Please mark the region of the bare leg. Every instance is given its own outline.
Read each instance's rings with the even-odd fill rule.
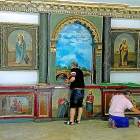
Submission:
[[[77,120],[79,120],[80,122],[82,114],[83,110],[83,108],[81,107],[79,108],[78,109],[78,115]]]
[[[73,122],[74,120],[75,112],[75,108],[71,108],[70,111],[70,122]]]

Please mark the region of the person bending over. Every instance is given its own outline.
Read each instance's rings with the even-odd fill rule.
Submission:
[[[78,64],[77,62],[73,62],[71,65],[71,71],[70,76],[68,81],[71,83],[70,86],[71,93],[70,100],[70,121],[65,121],[64,123],[69,125],[73,125],[75,123],[73,122],[80,124],[81,122],[80,123],[82,113],[83,111],[83,104],[84,94],[84,90],[85,86],[83,73],[81,69],[78,68]],[[76,111],[76,106],[78,109],[78,116],[76,120],[74,120],[75,113]]]
[[[133,106],[130,100],[130,96],[132,95],[131,91],[127,90],[121,95],[114,95],[111,100],[109,104],[110,108],[109,109],[109,118],[108,123],[109,127],[115,128],[120,127],[129,127],[129,120],[125,115],[124,113],[126,109],[128,109],[138,114],[140,114],[140,112],[137,108]]]

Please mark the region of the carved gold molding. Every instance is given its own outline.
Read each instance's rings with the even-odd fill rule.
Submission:
[[[57,1],[47,0],[3,0],[1,1],[0,2],[0,10],[3,11],[23,12],[34,13],[43,13],[41,12],[48,13],[69,14],[76,15],[80,15],[99,16],[108,16],[118,18],[134,18],[139,19],[140,17],[140,7],[133,7],[128,5],[118,4],[112,4],[98,3],[76,2]]]
[[[48,84],[46,83],[37,83],[37,86],[48,86]]]
[[[93,36],[94,34],[94,38],[95,42],[100,42],[101,40],[100,35],[97,29],[93,23],[86,19],[82,17],[78,16],[70,16],[72,17],[68,17],[63,20],[57,24],[57,25],[54,30],[52,35],[52,39],[57,39],[59,35],[59,32],[61,32],[61,29],[65,27],[65,25],[67,25],[71,23],[75,23],[77,21],[81,23],[83,25],[87,27],[89,27],[89,29],[92,33]]]
[[[96,52],[98,53],[96,54],[102,54],[102,45],[100,44],[98,44],[98,47]]]
[[[99,33],[97,29],[93,23],[86,19],[82,17],[78,16],[71,16],[69,17],[68,17],[62,20],[62,21],[58,23],[53,32],[51,40],[51,53],[55,53],[56,51],[56,47],[57,39],[59,35],[59,32],[61,32],[61,28],[62,29],[66,26],[64,25],[69,25],[67,24],[78,22],[76,21],[80,22],[80,24],[85,26],[89,28],[89,30],[94,37],[94,41],[97,43],[101,42],[100,34]],[[99,48],[102,50],[102,47]]]
[[[51,53],[56,53],[56,43],[59,41],[56,39],[51,39]]]

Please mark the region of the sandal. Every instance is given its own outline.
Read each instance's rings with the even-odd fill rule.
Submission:
[[[111,128],[112,126],[112,119],[110,117],[108,120],[108,127]]]
[[[115,129],[117,128],[115,124],[114,120],[112,120],[112,128]]]
[[[78,120],[73,121],[77,124],[81,124],[81,122],[82,121]]]
[[[65,120],[64,124],[69,125],[74,125],[74,122],[66,121]]]

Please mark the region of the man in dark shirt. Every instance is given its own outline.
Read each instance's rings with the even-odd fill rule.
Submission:
[[[82,113],[83,111],[83,106],[84,90],[85,86],[83,73],[82,70],[81,71],[78,67],[78,63],[77,62],[73,62],[71,65],[71,71],[69,79],[70,84],[71,82],[70,87],[71,92],[70,103],[70,121],[65,121],[64,123],[69,125],[73,125],[75,123],[73,122],[80,124],[81,122],[80,123]],[[78,109],[78,116],[76,120],[74,121],[75,112],[76,108],[75,110],[76,106]]]

